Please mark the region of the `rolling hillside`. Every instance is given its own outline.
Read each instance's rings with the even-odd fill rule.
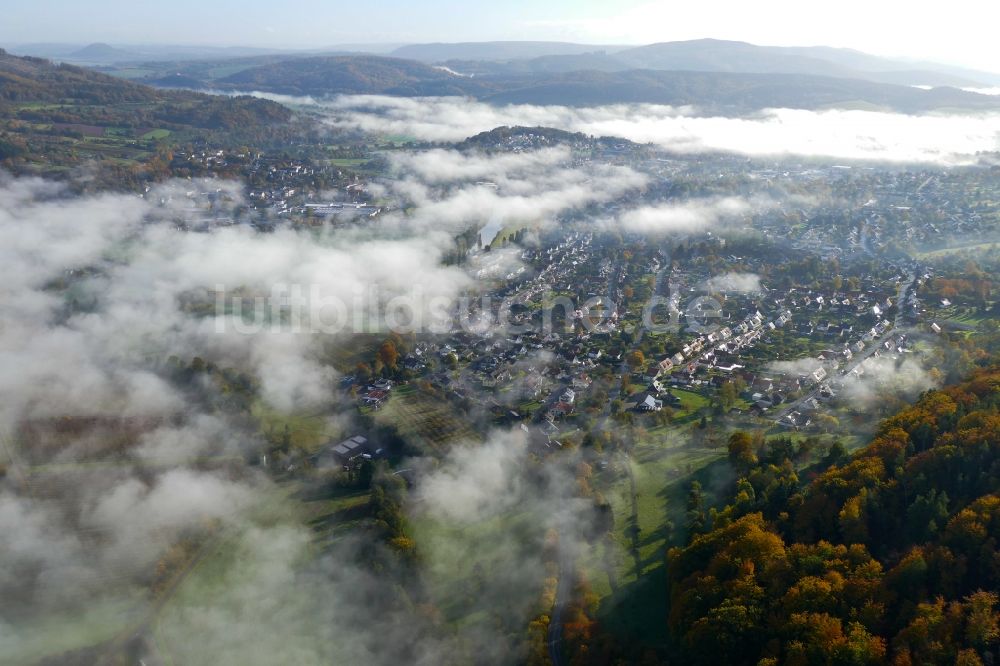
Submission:
[[[341,94],[378,94],[404,96],[472,96],[492,103],[588,106],[618,103],[650,103],[695,106],[711,113],[740,114],[771,107],[810,109],[841,108],[875,108],[915,113],[941,109],[1000,110],[1000,100],[951,88],[922,89],[849,78],[803,74],[649,70],[524,72],[507,70],[473,77],[410,60],[369,56],[298,58],[246,69],[223,78],[204,83],[204,87],[244,92],[256,91],[294,95],[325,97]]]
[[[457,95],[490,92],[491,88],[480,83],[416,61],[370,56],[335,56],[306,58],[284,61],[244,70],[215,81],[214,85],[221,88],[248,91],[261,91],[294,95],[365,94],[386,94],[406,96],[425,95]]]
[[[276,103],[249,97],[225,97],[194,92],[157,89],[75,66],[54,63],[39,58],[11,56],[0,49],[0,164],[12,171],[60,175],[70,168],[93,162],[119,170],[119,175],[143,172],[159,154],[180,140],[229,140],[243,144],[266,136],[276,127],[285,125],[292,116],[288,109]]]

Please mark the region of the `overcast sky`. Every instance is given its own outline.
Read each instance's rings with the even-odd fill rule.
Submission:
[[[1000,48],[995,40],[1000,4],[981,0],[951,0],[944,2],[901,0],[841,0],[816,4],[799,0],[702,0],[698,2],[625,0],[508,0],[486,3],[473,0],[369,0],[365,2],[327,0],[3,0],[0,43],[53,42],[88,42],[229,45],[313,48],[349,43],[510,40],[558,40],[612,44],[636,44],[707,37],[742,40],[769,45],[826,45],[855,48],[877,54],[935,60],[1000,72]]]

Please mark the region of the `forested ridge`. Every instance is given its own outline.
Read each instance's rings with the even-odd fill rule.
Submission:
[[[712,664],[995,664],[1000,627],[997,590],[1000,585],[1000,428],[1000,366],[977,370],[964,383],[926,393],[916,404],[881,422],[871,443],[801,485],[792,461],[792,448],[782,440],[756,448],[753,436],[736,432],[729,441],[730,458],[739,475],[730,504],[706,517],[694,505],[691,525],[697,533],[701,518],[712,528],[694,536],[686,547],[671,549],[668,558],[670,612],[669,627],[686,662]]]

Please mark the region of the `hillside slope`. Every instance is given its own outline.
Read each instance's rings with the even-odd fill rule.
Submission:
[[[489,90],[477,82],[434,67],[410,60],[369,56],[336,56],[303,58],[254,67],[217,80],[214,84],[225,89],[255,90],[294,95],[355,94],[388,94],[405,96],[470,94]]]
[[[410,60],[369,56],[345,56],[295,59],[243,70],[227,77],[204,83],[206,87],[246,92],[253,91],[322,97],[344,94],[379,94],[403,96],[473,96],[492,103],[587,106],[620,103],[650,103],[694,106],[714,113],[739,114],[771,107],[810,109],[841,108],[880,108],[910,113],[959,108],[973,110],[1000,109],[1000,100],[947,87],[928,90],[855,79],[801,74],[647,70],[526,72],[509,71],[473,77]],[[595,53],[587,58],[602,59],[607,57]]]
[[[980,369],[965,383],[928,393],[913,406],[882,422],[872,443],[819,474],[813,481],[798,488],[794,467],[777,445],[741,459],[733,503],[712,516],[713,529],[695,536],[686,548],[671,550],[668,560],[670,583],[670,628],[687,663],[702,664],[992,664],[1000,641],[1000,560],[997,555],[1000,529],[1000,369]]]
[[[931,90],[852,79],[790,74],[767,74],[633,70],[625,72],[576,72],[536,78],[521,85],[513,85],[488,97],[492,103],[537,104],[560,104],[582,106],[618,103],[648,103],[694,106],[713,113],[738,114],[768,108],[819,109],[834,108],[876,108],[908,113],[920,113],[939,109],[1000,110],[1000,100],[952,88],[935,88]]]
[[[64,175],[68,168],[92,162],[112,167],[122,174],[144,172],[157,156],[178,141],[230,141],[239,145],[259,139],[290,120],[291,112],[280,104],[249,97],[226,97],[195,92],[157,89],[83,68],[30,57],[17,57],[0,50],[0,164],[9,171]]]

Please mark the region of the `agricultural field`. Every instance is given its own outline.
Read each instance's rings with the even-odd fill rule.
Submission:
[[[412,385],[406,385],[394,389],[391,397],[382,408],[373,413],[376,423],[394,427],[401,437],[410,445],[429,450],[442,450],[446,445],[459,441],[469,441],[481,439],[479,434],[470,427],[468,423],[457,415],[454,408],[446,401],[427,394]]]
[[[237,630],[247,621],[257,628],[281,624],[283,617],[294,616],[313,625],[307,633],[311,641],[320,641],[326,634],[321,626],[324,615],[321,609],[304,600],[294,582],[296,566],[306,563],[312,551],[322,543],[330,544],[356,527],[358,521],[367,511],[368,491],[321,497],[311,497],[299,483],[289,482],[277,487],[258,506],[247,523],[221,532],[203,548],[183,577],[150,620],[155,651],[165,665],[205,663],[205,656],[191,639],[193,634],[203,631],[226,642],[218,648],[227,655],[227,663],[257,663],[261,649],[285,650],[283,639],[250,641]],[[276,558],[283,560],[300,550],[302,555],[287,564],[284,577],[267,575]],[[317,643],[305,646],[310,654],[322,654],[325,648]],[[307,539],[308,530],[320,537],[311,545]],[[258,593],[251,598],[239,593],[254,590]]]
[[[341,434],[332,425],[325,412],[316,412],[289,414],[274,409],[259,401],[251,408],[251,414],[258,422],[260,431],[272,442],[282,438],[287,428],[289,442],[292,447],[310,454],[315,452],[330,439]]]
[[[166,129],[153,129],[142,134],[140,138],[144,140],[160,140],[168,138],[172,132]]]
[[[411,528],[427,564],[426,581],[430,592],[445,621],[470,626],[491,620],[482,610],[482,598],[474,591],[490,577],[485,572],[501,572],[504,563],[510,561],[510,549],[524,548],[526,557],[530,554],[532,544],[538,544],[544,537],[544,529],[536,512],[520,507],[474,523],[451,524],[421,513],[418,506],[411,520]],[[525,580],[521,571],[506,572],[503,594],[508,598],[528,602],[536,600],[542,584],[542,579]]]
[[[997,241],[993,241],[972,243],[928,250],[914,253],[914,256],[924,260],[944,257],[950,255],[964,253],[974,253],[980,251],[994,250],[997,246]]]

